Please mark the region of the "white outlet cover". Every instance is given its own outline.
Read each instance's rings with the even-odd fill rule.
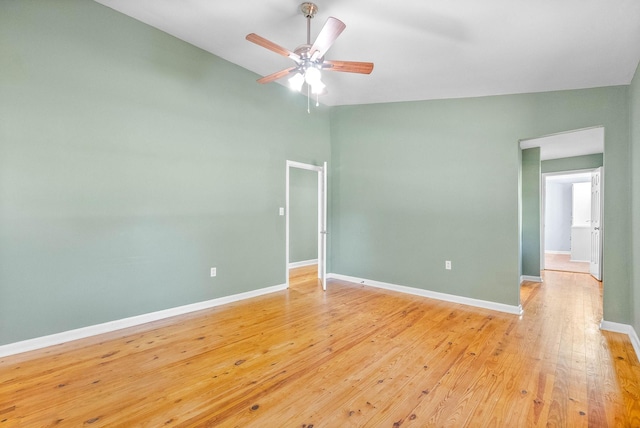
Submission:
[[[213,267],[214,268],[211,268],[210,272],[210,276],[212,277],[216,277],[217,273],[217,268]]]
[[[280,216],[284,216],[285,212],[285,211],[284,207],[280,207],[279,210],[279,214]]]

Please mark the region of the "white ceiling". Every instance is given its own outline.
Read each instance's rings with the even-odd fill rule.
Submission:
[[[591,172],[585,173],[564,174],[560,175],[549,175],[545,176],[546,182],[547,184],[551,183],[558,184],[563,184],[582,183],[591,181]]]
[[[640,59],[640,0],[440,0],[412,0],[400,2],[385,0],[317,0],[319,11],[312,23],[313,40],[329,15],[338,18],[346,24],[346,29],[326,55],[326,59],[375,62],[372,75],[325,72],[323,78],[330,92],[320,100],[327,105],[361,104],[536,92],[629,84]],[[292,61],[244,40],[247,34],[253,32],[291,50],[306,41],[306,21],[298,11],[300,0],[256,0],[234,1],[208,0],[95,0],[261,75],[267,75],[293,65]]]
[[[571,131],[533,139],[521,140],[520,145],[522,149],[537,147],[541,147],[541,160],[546,160],[593,154],[604,153],[604,127],[596,127],[581,130]]]

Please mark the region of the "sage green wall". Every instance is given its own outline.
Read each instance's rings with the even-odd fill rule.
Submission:
[[[636,71],[630,90],[630,115],[632,154],[631,158],[632,182],[632,222],[633,220],[632,231],[633,246],[632,255],[632,261],[631,265],[633,270],[632,283],[632,309],[633,313],[632,322],[635,329],[636,333],[640,335],[640,66]]]
[[[519,247],[518,197],[520,166],[518,140],[599,125],[606,126],[605,159],[604,311],[606,320],[638,325],[638,272],[634,273],[634,294],[630,287],[630,163],[634,163],[634,214],[640,212],[639,149],[629,161],[629,106],[638,114],[638,77],[631,88],[618,87],[494,97],[341,107],[306,112],[306,100],[277,85],[258,86],[253,74],[99,4],[84,0],[4,0],[0,5],[0,309],[0,345],[16,341],[273,285],[284,283],[284,219],[276,212],[284,203],[285,159],[317,164],[330,159],[330,252],[332,271],[514,305],[518,303]],[[634,260],[638,266],[640,231],[634,226]],[[211,266],[218,266],[218,278],[207,277]],[[633,148],[639,147],[637,124],[633,132]],[[453,271],[444,271],[444,260],[453,260]]]
[[[606,320],[630,323],[629,253],[630,249],[628,86],[593,89],[477,98],[335,107],[331,112],[333,190],[332,195],[332,270],[338,273],[514,305],[519,303],[519,184],[520,160],[519,140],[600,125],[605,126],[605,170],[604,311]],[[444,270],[444,260],[452,260],[453,270]]]
[[[297,168],[290,168],[290,262],[296,262],[317,259],[318,253],[318,173],[314,171],[305,170]]]
[[[522,227],[522,275],[536,277],[540,277],[541,255],[541,232],[540,228],[541,202],[541,151],[539,147],[527,149],[522,151]]]
[[[586,169],[594,169],[603,166],[603,154],[593,154],[589,155],[586,155],[559,159],[547,160],[541,162],[541,173],[550,173],[566,171],[574,171]]]
[[[306,112],[306,99],[278,85],[257,85],[256,75],[90,0],[4,0],[0,5],[0,257],[0,345],[62,331],[279,284],[285,283],[285,218],[278,215],[278,207],[284,206],[286,159],[318,164],[330,158],[328,108]],[[218,277],[209,278],[209,267],[218,267]]]

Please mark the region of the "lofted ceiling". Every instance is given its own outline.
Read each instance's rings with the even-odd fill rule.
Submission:
[[[640,1],[636,0],[414,0],[399,2],[384,0],[317,0],[319,11],[311,24],[312,41],[330,15],[346,23],[346,28],[326,55],[326,59],[375,62],[372,75],[325,72],[323,76],[329,92],[319,100],[326,105],[363,104],[536,92],[629,84],[640,59]],[[256,0],[234,1],[199,0],[95,0],[103,4],[254,72],[260,77],[291,66],[294,62],[245,40],[246,35],[253,32],[291,50],[306,42],[306,21],[299,11],[300,0]],[[254,81],[248,81],[246,85],[260,86]]]
[[[540,155],[542,161],[547,160],[595,154],[604,153],[604,139],[605,131],[603,127],[594,127],[585,129],[570,131],[532,139],[521,140],[520,145],[521,149],[527,149],[537,147],[541,149]]]

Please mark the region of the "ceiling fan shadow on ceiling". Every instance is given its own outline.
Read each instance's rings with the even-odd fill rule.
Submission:
[[[311,94],[316,95],[316,106],[319,105],[319,96],[327,93],[326,86],[322,81],[322,71],[346,72],[364,74],[371,74],[374,64],[370,62],[364,62],[325,60],[324,56],[331,46],[346,27],[344,23],[338,19],[333,17],[328,18],[313,44],[311,44],[310,35],[311,20],[319,10],[315,3],[305,2],[300,5],[300,10],[307,20],[307,37],[306,44],[300,45],[293,52],[254,33],[246,35],[247,40],[278,54],[289,58],[296,62],[294,66],[288,68],[258,79],[258,83],[265,84],[289,76],[289,86],[294,90],[301,92],[304,85],[306,84],[308,98]]]

